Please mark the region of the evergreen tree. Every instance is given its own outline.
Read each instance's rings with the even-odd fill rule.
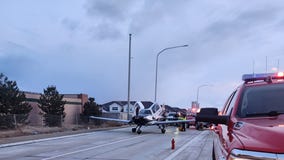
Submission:
[[[25,123],[28,117],[29,113],[32,109],[32,107],[26,102],[26,98],[24,93],[20,91],[18,87],[16,82],[8,80],[8,77],[1,73],[0,76],[0,127],[3,128],[13,128],[18,123]]]
[[[43,111],[39,113],[42,114],[44,118],[45,125],[48,126],[52,127],[53,126],[61,126],[65,116],[64,107],[66,101],[63,101],[63,95],[60,95],[55,86],[48,86],[47,89],[44,89],[44,94],[41,94],[38,106]]]
[[[82,114],[81,115],[81,119],[85,122],[89,122],[89,116],[101,116],[102,114],[101,110],[100,109],[101,106],[96,103],[94,98],[91,97],[87,100],[89,101],[85,103],[83,107],[84,109]]]

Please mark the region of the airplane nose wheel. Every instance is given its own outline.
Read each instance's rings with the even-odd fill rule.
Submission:
[[[136,132],[136,128],[132,128],[132,132],[135,133]]]
[[[160,126],[158,127],[160,128],[162,133],[164,134],[166,132],[165,125]]]
[[[134,127],[135,131],[137,130],[137,134],[141,134],[143,132],[140,130],[141,126],[142,125],[138,125],[135,129]],[[133,129],[132,130],[133,132]]]

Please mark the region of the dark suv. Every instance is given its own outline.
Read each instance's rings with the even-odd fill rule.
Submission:
[[[212,108],[210,113],[202,112],[206,114],[198,114],[196,118],[197,121],[209,122],[217,125],[213,133],[214,139],[213,151],[212,153],[213,159],[245,160],[256,159],[266,159],[273,160],[284,159],[284,78],[283,73],[268,73],[264,74],[248,74],[243,76],[244,83],[235,90],[229,97],[219,115],[217,108],[212,113]]]

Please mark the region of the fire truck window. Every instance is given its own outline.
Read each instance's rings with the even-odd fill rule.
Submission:
[[[283,99],[284,95],[284,85],[282,84],[278,84],[276,85],[271,85],[255,87],[250,87],[246,88],[242,97],[242,102],[239,111],[238,109],[238,114],[240,117],[255,116],[258,114],[265,114],[271,112],[284,113],[284,108],[283,110],[284,103]]]
[[[227,104],[227,108],[224,113],[226,115],[230,115],[234,106],[236,102],[237,97],[239,90],[236,90],[236,91],[232,93]]]
[[[231,101],[235,93],[235,91],[234,91],[227,100],[225,104],[224,110],[223,110],[222,114],[225,115],[226,115],[228,109]]]

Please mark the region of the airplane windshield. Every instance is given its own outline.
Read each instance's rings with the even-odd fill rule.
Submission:
[[[142,111],[141,109],[139,113],[142,114],[150,115],[151,113],[151,111],[150,110],[142,109]]]

